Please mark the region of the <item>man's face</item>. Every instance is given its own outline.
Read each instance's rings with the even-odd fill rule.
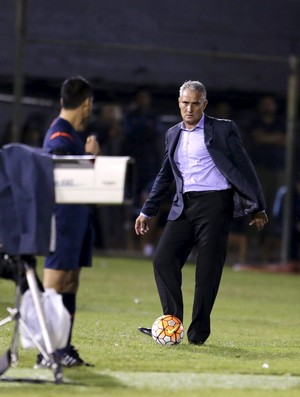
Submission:
[[[81,106],[81,122],[80,131],[83,131],[90,117],[92,111],[93,103],[93,98],[87,98],[83,103]]]
[[[203,113],[207,105],[208,101],[203,98],[202,94],[198,91],[186,89],[179,98],[179,106],[182,118],[185,124],[186,128],[191,129],[195,127],[203,116]]]

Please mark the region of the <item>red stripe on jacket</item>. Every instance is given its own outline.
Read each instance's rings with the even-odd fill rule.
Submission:
[[[64,132],[57,132],[53,133],[50,137],[50,140],[52,140],[58,137],[65,137],[73,141],[74,141],[73,137],[68,133]]]

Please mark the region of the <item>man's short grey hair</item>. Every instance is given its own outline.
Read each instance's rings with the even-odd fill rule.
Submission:
[[[198,91],[202,94],[203,99],[206,99],[207,92],[205,87],[204,84],[198,81],[194,81],[190,80],[188,81],[186,81],[181,87],[180,86],[179,93],[180,98],[183,94],[183,91],[189,89],[189,90]]]

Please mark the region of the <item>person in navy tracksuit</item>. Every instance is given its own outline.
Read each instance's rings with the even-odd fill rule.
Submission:
[[[91,266],[92,260],[92,223],[90,209],[88,205],[58,204],[55,209],[55,250],[48,255],[45,260],[43,282],[45,288],[54,288],[57,292],[62,294],[64,304],[70,313],[73,326],[76,307],[76,296],[79,284],[80,271],[82,267]],[[88,119],[91,113],[93,100],[93,92],[90,83],[81,77],[75,76],[64,81],[61,88],[61,110],[59,116],[53,121],[44,138],[43,148],[49,153],[59,155],[81,155],[89,153],[95,155],[100,154],[100,147],[95,136],[89,136],[85,142],[81,135],[84,131]],[[77,351],[71,343],[72,327],[71,328],[68,345],[60,352],[61,364],[68,367],[86,364],[79,355]],[[39,356],[35,367],[44,367],[48,365],[43,357]]]

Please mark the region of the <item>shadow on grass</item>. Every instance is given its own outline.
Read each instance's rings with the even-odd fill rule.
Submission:
[[[42,384],[53,385],[59,387],[79,387],[90,388],[94,387],[101,388],[120,388],[124,389],[126,385],[119,381],[114,377],[107,374],[103,374],[95,373],[90,369],[82,367],[76,368],[65,368],[63,374],[63,379],[62,384],[56,385],[52,372],[49,370],[14,369],[11,370],[8,375],[0,377],[0,383],[11,384],[12,388],[14,384],[31,385],[38,385]]]
[[[205,346],[202,352],[209,355],[230,358],[236,358],[245,357],[249,358],[251,355],[254,359],[259,357],[254,357],[254,353],[246,349],[228,346],[212,345],[208,345],[210,346]]]
[[[211,356],[221,357],[228,358],[246,358],[251,360],[264,359],[267,353],[275,359],[290,358],[290,359],[298,357],[298,352],[291,349],[287,350],[283,350],[278,347],[278,351],[274,351],[274,347],[268,347],[266,346],[264,351],[260,350],[256,351],[256,347],[248,348],[250,349],[231,346],[208,345],[195,348],[194,349],[198,351],[202,348],[201,353]]]
[[[49,380],[36,379],[28,378],[22,378],[2,377],[1,379],[0,377],[0,382],[15,383],[21,383],[38,384],[50,384],[55,383]]]
[[[66,377],[67,381],[66,385],[70,384],[71,385],[82,386],[90,388],[90,387],[113,388],[122,388],[127,387],[122,382],[118,381],[115,377],[108,374],[100,374],[95,372],[91,369],[83,367],[77,368],[66,368],[64,371],[64,376]]]

